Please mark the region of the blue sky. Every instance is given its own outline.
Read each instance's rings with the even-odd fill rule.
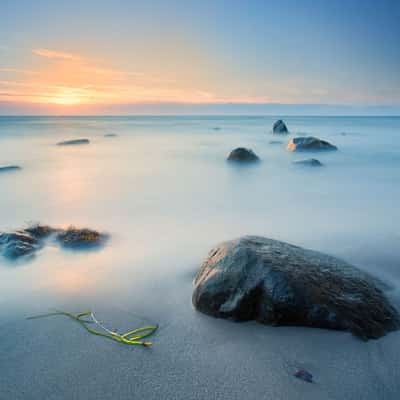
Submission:
[[[119,103],[127,110],[127,105],[177,103],[202,104],[262,104],[269,103],[292,104],[334,104],[358,106],[400,106],[400,1],[322,1],[266,1],[223,0],[115,1],[43,1],[2,0],[0,18],[0,109],[28,110],[40,105],[41,110],[65,109],[78,113],[83,110],[104,108],[108,103],[116,110]]]

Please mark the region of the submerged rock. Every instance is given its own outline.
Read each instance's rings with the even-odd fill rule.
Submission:
[[[35,224],[23,230],[32,236],[37,239],[44,239],[56,232],[60,230],[46,225]]]
[[[58,233],[56,237],[57,241],[64,247],[71,248],[79,248],[96,247],[102,244],[105,240],[107,236],[105,234],[97,232],[97,231],[85,228],[83,229],[79,229],[72,226],[67,229],[68,230],[63,230]]]
[[[293,161],[293,164],[306,166],[315,167],[319,167],[324,165],[318,160],[313,158],[311,158],[309,159],[299,160]]]
[[[269,144],[275,145],[280,144],[284,143],[283,142],[279,140],[273,140],[269,141]]]
[[[250,149],[240,147],[235,149],[229,154],[229,155],[227,159],[229,161],[250,162],[259,161],[259,157]]]
[[[11,259],[15,259],[24,256],[32,255],[41,247],[39,241],[33,236],[28,232],[21,230],[23,231],[7,232],[0,233],[0,249],[2,252],[3,256]]]
[[[16,171],[21,169],[21,167],[16,165],[8,165],[4,166],[0,166],[0,173],[12,171]]]
[[[307,371],[303,369],[298,369],[294,374],[295,377],[309,383],[311,383],[313,382],[313,378],[312,374]]]
[[[279,241],[257,236],[247,236],[220,244],[211,251],[196,277],[192,300],[196,309],[208,315],[242,321],[249,320],[256,320],[262,323],[276,325],[298,325],[351,331],[355,335],[365,339],[378,338],[399,327],[399,315],[386,298],[382,291],[382,283],[348,263],[334,257]]]
[[[62,141],[57,143],[57,145],[61,146],[68,145],[75,145],[88,144],[90,143],[89,139],[84,138],[82,139],[77,139]]]
[[[45,225],[36,224],[24,229],[11,232],[0,232],[0,253],[7,258],[13,259],[17,259],[24,256],[33,256],[35,252],[43,247],[46,243],[46,239],[54,236],[58,243],[64,247],[75,249],[79,248],[84,249],[90,247],[96,247],[103,243],[108,236],[106,234],[85,228],[79,229],[70,226],[67,230],[55,228]]]
[[[310,137],[299,137],[291,139],[288,144],[287,149],[291,151],[324,151],[337,150],[337,147],[333,145],[326,141],[314,137],[308,136]]]
[[[273,133],[276,134],[289,134],[289,132],[286,125],[283,121],[284,120],[279,120],[275,122],[273,126]]]

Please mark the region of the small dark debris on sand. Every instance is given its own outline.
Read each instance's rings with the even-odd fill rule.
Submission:
[[[89,139],[83,138],[81,139],[77,139],[62,141],[57,143],[57,145],[61,146],[70,145],[77,145],[88,144],[90,143]]]
[[[295,377],[309,383],[313,383],[313,375],[309,372],[303,369],[298,369],[294,374]]]
[[[108,133],[103,135],[105,136],[103,137],[108,138],[114,138],[118,136],[117,134],[113,133]]]
[[[8,165],[4,166],[0,166],[0,173],[21,170],[21,167],[17,165]]]

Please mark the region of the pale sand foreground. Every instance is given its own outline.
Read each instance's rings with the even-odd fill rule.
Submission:
[[[252,322],[239,324],[207,317],[194,311],[190,304],[191,278],[187,276],[176,282],[157,282],[150,293],[155,300],[151,308],[140,302],[139,292],[137,305],[98,306],[98,315],[111,326],[118,326],[122,331],[147,322],[131,314],[129,310],[146,313],[150,320],[158,321],[161,327],[154,339],[153,349],[133,348],[87,334],[79,325],[63,317],[35,320],[25,320],[18,314],[1,323],[0,332],[0,375],[1,399],[206,399],[372,399],[398,399],[400,376],[400,332],[396,332],[376,341],[362,342],[348,333],[315,329],[283,327],[267,327]],[[305,368],[314,375],[315,383],[308,384],[291,376],[299,366]],[[77,311],[87,308],[87,304],[76,304]]]

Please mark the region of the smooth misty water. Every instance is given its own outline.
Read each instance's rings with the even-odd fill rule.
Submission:
[[[4,118],[0,120],[0,165],[19,164],[23,170],[0,174],[0,230],[17,229],[32,221],[55,225],[85,226],[110,232],[112,238],[106,247],[96,252],[82,253],[65,252],[54,246],[45,247],[31,262],[14,264],[0,259],[0,331],[3,337],[29,329],[30,357],[26,365],[39,364],[57,387],[63,378],[50,374],[67,374],[73,387],[80,377],[68,375],[71,365],[71,346],[84,352],[86,336],[68,322],[43,321],[33,326],[21,321],[24,316],[57,308],[75,310],[94,309],[108,322],[124,326],[128,315],[132,320],[127,327],[143,322],[139,315],[161,323],[159,342],[160,360],[170,359],[169,344],[176,350],[183,343],[184,352],[172,353],[180,369],[197,371],[204,378],[195,383],[178,385],[178,378],[173,374],[167,382],[178,386],[182,399],[206,389],[215,390],[203,370],[213,366],[215,375],[222,379],[228,366],[209,359],[216,350],[220,359],[229,360],[230,354],[243,351],[243,342],[250,332],[254,341],[268,339],[274,346],[298,351],[298,345],[322,352],[317,357],[329,357],[324,339],[340,338],[351,348],[360,346],[348,334],[298,328],[278,328],[238,325],[201,316],[192,309],[190,298],[192,278],[211,247],[220,241],[246,234],[257,234],[283,240],[339,256],[381,277],[392,284],[391,298],[397,303],[400,278],[400,207],[400,118],[286,117],[291,132],[318,136],[340,147],[338,152],[313,155],[326,165],[322,168],[299,168],[290,162],[310,156],[286,151],[287,136],[282,138],[284,144],[269,144],[276,139],[270,132],[275,117],[152,117]],[[239,146],[251,147],[263,159],[259,165],[246,167],[231,166],[224,160],[231,149]],[[0,344],[0,352],[11,352],[6,362],[17,367],[24,357],[11,339]],[[11,398],[25,398],[12,383],[28,371],[21,369],[2,377]],[[33,389],[29,380],[19,384],[35,398],[64,398],[47,394],[45,382]],[[55,142],[82,137],[90,138],[90,145],[59,147]],[[251,348],[247,368],[268,363],[256,348]],[[140,356],[150,376],[166,367]],[[230,379],[247,382],[253,374],[230,372]],[[235,398],[232,383],[221,391],[222,397]],[[96,384],[111,385],[105,371]],[[148,397],[150,389],[142,382],[138,393]],[[57,368],[50,363],[52,349],[58,354]],[[203,349],[211,343],[215,345],[207,356],[195,347]],[[167,388],[151,385],[155,397]],[[35,350],[35,335],[42,337],[39,348]],[[275,383],[273,397],[282,395]],[[105,133],[115,133],[119,137],[105,138]],[[71,386],[62,388],[72,398]],[[350,372],[344,367],[342,383]],[[95,359],[99,366],[111,361]],[[222,331],[234,332],[227,340]],[[95,341],[96,345],[109,348],[105,343]],[[73,361],[74,368],[83,361],[79,359]],[[397,394],[388,382],[389,392]],[[99,357],[94,346],[92,357]],[[258,382],[259,393],[266,393]],[[364,364],[361,353],[358,364]],[[36,375],[27,379],[43,379]],[[329,370],[324,375],[329,382]],[[176,393],[169,398],[181,398]]]

